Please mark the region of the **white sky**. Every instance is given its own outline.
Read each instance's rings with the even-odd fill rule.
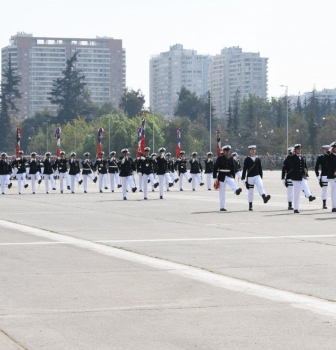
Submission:
[[[107,36],[123,40],[123,46],[126,50],[126,82],[129,87],[142,90],[146,97],[146,106],[149,102],[149,59],[151,55],[170,50],[170,46],[178,43],[183,44],[184,48],[197,50],[201,54],[218,54],[223,47],[240,46],[245,51],[260,52],[262,57],[269,57],[269,97],[284,95],[284,89],[278,85],[289,85],[289,95],[311,91],[314,85],[317,90],[336,87],[336,0],[322,0],[318,1],[304,0],[136,0],[16,0],[12,1],[0,0],[0,48],[8,45],[10,36],[22,31],[38,36],[61,37],[88,37]]]

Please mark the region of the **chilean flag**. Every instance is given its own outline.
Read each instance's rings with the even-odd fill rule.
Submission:
[[[97,158],[101,158],[102,156],[102,139],[104,135],[104,130],[101,126],[98,130],[97,141]]]
[[[17,127],[17,134],[16,149],[16,155],[17,159],[19,157],[20,145],[20,141],[22,137],[22,131],[20,127],[18,125]]]
[[[58,124],[55,132],[56,144],[56,156],[58,157],[60,156],[61,148],[60,150],[61,142],[61,126],[62,125]]]
[[[218,126],[216,134],[217,140],[217,156],[219,157],[221,154],[221,131],[220,126]]]
[[[143,117],[141,127],[137,128],[137,140],[136,153],[137,157],[139,157],[144,153],[145,143],[145,133],[146,119],[144,118]]]
[[[176,143],[176,158],[179,158],[180,157],[181,145],[181,129],[179,126],[176,131],[177,140]]]

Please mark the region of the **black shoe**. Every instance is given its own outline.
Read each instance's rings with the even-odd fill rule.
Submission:
[[[97,177],[95,177],[93,181],[95,184],[97,181]]]
[[[12,187],[12,183],[11,182],[8,186],[8,190],[9,189]]]
[[[63,194],[63,190],[61,190],[60,193]]]
[[[133,187],[135,188],[132,188],[132,192],[135,193],[137,191],[137,187]]]
[[[18,194],[21,195],[20,191]]]
[[[141,190],[139,190],[139,192],[144,192]]]
[[[294,213],[299,213],[299,211],[298,210],[294,210]]]
[[[168,187],[166,191],[170,191]]]
[[[41,184],[42,180],[41,178],[39,181],[38,179],[38,184]]]
[[[27,184],[23,186],[25,187],[23,188],[28,188],[28,184]]]
[[[125,198],[124,196],[123,200],[127,200],[126,196]]]
[[[334,208],[333,207],[332,212],[336,212],[336,208]]]
[[[211,191],[211,188],[208,188],[208,191]]]
[[[111,190],[112,193],[114,193],[114,190]]]
[[[87,193],[87,191],[84,191],[84,193]]]
[[[67,189],[70,190],[71,189],[70,186],[67,186]]]
[[[169,187],[170,187],[174,186],[174,183],[169,183]]]
[[[127,194],[128,192],[128,190],[126,189]]]
[[[326,209],[327,209],[326,202],[326,200],[323,200],[323,207],[321,208]]]
[[[265,194],[263,195],[262,196],[263,200],[265,204],[270,200],[271,196],[269,195],[266,196]]]
[[[317,198],[311,195],[309,198],[309,202],[311,202],[315,200]]]
[[[152,188],[152,192],[155,192],[154,188],[153,190]]]
[[[35,194],[35,192],[32,192],[32,194]]]
[[[4,191],[2,194],[3,195],[5,195]]]
[[[160,185],[159,184],[158,182],[154,184],[154,188],[156,188]]]
[[[83,180],[80,180],[78,183],[80,186],[83,182]]]
[[[109,187],[105,187],[105,190],[109,189],[107,188]]]
[[[190,184],[192,182],[192,178],[191,177],[188,181]]]
[[[293,210],[292,203],[293,202],[288,202],[288,210]]]
[[[238,188],[235,193],[237,195],[241,195],[239,194],[243,191],[242,190],[241,188]]]
[[[121,188],[123,186],[119,184],[118,183],[118,188]]]
[[[145,197],[144,200],[147,200],[147,197]]]
[[[249,211],[253,211],[253,204],[251,203],[249,203]]]
[[[49,194],[49,192],[46,192],[46,194]]]
[[[200,186],[203,186],[204,185],[203,181],[201,184],[200,182]]]
[[[101,191],[100,189],[100,193],[103,193],[102,189]]]
[[[228,211],[224,208],[221,208],[220,211]]]
[[[148,178],[148,183],[150,183],[150,180]]]
[[[76,192],[73,191],[70,193],[74,194]]]
[[[52,188],[52,190],[56,190],[56,188]]]
[[[195,191],[195,189],[192,190]]]
[[[176,178],[174,181],[176,184],[179,180],[179,178]]]
[[[182,187],[181,189],[180,187],[180,191],[183,191]]]
[[[163,199],[163,196],[160,196],[160,199]]]

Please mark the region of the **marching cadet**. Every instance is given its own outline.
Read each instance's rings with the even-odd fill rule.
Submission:
[[[238,154],[237,152],[233,152],[231,155],[233,159],[235,170],[235,175],[237,175],[238,179],[240,179],[241,181],[242,177],[241,166],[240,162],[238,158]]]
[[[271,196],[266,194],[264,190],[262,181],[263,173],[260,159],[256,155],[256,145],[248,145],[249,151],[249,156],[245,158],[244,162],[242,178],[243,182],[246,179],[245,183],[248,190],[248,194],[249,210],[252,211],[253,209],[254,189],[254,185],[256,185],[259,193],[262,197],[265,204],[270,200]]]
[[[302,147],[301,149],[301,144],[294,144],[294,154],[290,157],[292,169],[292,177],[294,196],[294,213],[299,213],[300,191],[302,189],[308,197],[310,202],[316,199],[316,198],[312,196],[307,183],[308,172],[308,168],[307,166],[305,157],[301,155]]]
[[[151,148],[147,147],[144,150],[144,155],[140,157],[139,162],[141,163],[140,166],[142,174],[142,182],[143,180],[142,186],[144,195],[144,199],[147,200],[148,198],[148,183],[153,181],[150,178],[154,179],[153,174],[153,164],[154,162],[152,158],[149,154],[150,149]]]
[[[28,161],[29,167],[29,175],[31,179],[32,193],[33,194],[35,194],[36,190],[36,181],[38,181],[38,184],[41,184],[42,178],[41,180],[40,171],[41,173],[40,163],[36,158],[36,152],[32,152],[30,156],[31,156],[30,160]]]
[[[63,188],[64,178],[65,178],[67,189],[70,190],[70,179],[69,174],[67,169],[67,165],[68,161],[65,157],[65,152],[63,151],[60,152],[60,157],[57,158],[54,165],[55,169],[59,170],[58,171],[60,183],[60,193],[63,193]]]
[[[71,158],[69,161],[69,169],[70,181],[71,185],[70,185],[72,194],[73,193],[75,193],[75,181],[77,181],[79,185],[81,185],[83,181],[80,177],[80,167],[79,162],[76,158],[76,153],[74,152],[72,153],[71,154]]]
[[[91,153],[88,152],[84,153],[84,160],[81,162],[82,166],[82,173],[83,181],[84,193],[87,193],[88,185],[88,178],[92,180],[95,184],[97,181],[97,176],[94,176],[93,165],[89,158],[90,154]]]
[[[319,156],[318,157],[316,161],[315,168],[315,170],[316,176],[322,189],[321,194],[321,198],[323,202],[323,209],[327,209],[326,201],[328,196],[328,164],[329,150],[330,146],[329,145],[326,145],[322,146],[323,150],[323,154]],[[319,169],[321,165],[321,174],[319,174]]]
[[[197,152],[193,152],[192,154],[192,158],[189,160],[190,166],[190,172],[192,180],[192,190],[195,191],[196,187],[196,179],[201,187],[202,186],[204,185],[201,176],[203,170],[202,166],[200,162],[197,158]]]
[[[159,185],[160,199],[163,199],[164,181],[166,181],[166,185],[168,182],[168,186],[171,187],[175,184],[171,182],[168,171],[168,163],[165,154],[166,149],[162,146],[159,150],[159,155],[156,159],[157,165],[157,173],[159,180]]]
[[[179,179],[175,174],[175,169],[173,160],[171,158],[171,154],[169,151],[166,155],[167,163],[167,167],[169,174],[171,178],[171,181],[169,182],[173,182],[177,183],[179,180]],[[166,183],[166,188],[168,192],[169,190],[169,185],[170,184]]]
[[[6,184],[8,180],[9,176],[11,172],[11,166],[7,161],[7,154],[5,153],[1,153],[0,166],[0,182],[2,194],[4,195],[6,191]],[[11,182],[9,182],[8,187],[10,189],[12,185]]]
[[[133,171],[135,171],[135,165],[132,158],[128,156],[128,150],[129,149],[125,148],[121,151],[123,155],[120,158],[120,175],[122,183],[122,189],[123,199],[127,201],[127,195],[126,197],[127,191],[126,192],[128,183],[132,189],[132,193],[136,192],[137,188],[135,185],[133,178]]]
[[[21,194],[22,192],[22,180],[25,188],[29,187],[28,186],[26,178],[26,166],[27,160],[23,155],[24,152],[21,149],[19,152],[20,157],[16,158],[11,164],[12,168],[16,168],[16,177],[18,181],[18,193]]]
[[[119,168],[118,161],[115,157],[117,152],[113,151],[111,152],[110,153],[110,158],[108,161],[108,170],[110,178],[111,192],[114,192],[114,185],[115,181],[119,189],[121,187],[119,175]]]
[[[158,182],[154,182],[156,181],[157,169],[158,167],[156,158],[157,156],[157,154],[155,152],[151,154],[151,157],[153,161],[152,174],[151,187],[152,185],[152,192],[156,191],[154,189],[159,186],[159,184]]]
[[[292,171],[292,167],[291,158],[293,154],[294,150],[294,147],[290,147],[289,149],[288,147],[288,154],[283,163],[282,169],[282,173],[281,178],[284,185],[287,189],[287,194],[288,210],[293,210],[292,201],[293,203],[293,192]]]
[[[175,164],[175,169],[177,169],[179,176],[180,191],[183,191],[183,177],[184,177],[189,181],[187,182],[191,183],[192,179],[187,171],[187,161],[185,157],[185,151],[180,151],[180,158],[176,159]]]
[[[213,154],[212,152],[208,152],[207,154],[207,158],[208,159],[204,160],[205,166],[205,172],[207,184],[208,190],[211,191],[211,187],[212,187],[211,183],[211,179],[213,174],[214,164],[213,158]]]
[[[231,147],[230,145],[226,145],[222,147],[223,155],[218,157],[214,166],[213,171],[213,178],[219,180],[219,189],[220,207],[220,211],[227,211],[225,207],[226,197],[226,185],[227,183],[237,196],[242,192],[242,189],[238,187],[234,180],[235,175],[234,170],[234,164],[233,159],[230,155],[230,151]]]
[[[97,169],[99,176],[99,189],[100,193],[103,193],[103,184],[105,189],[108,189],[107,182],[107,160],[102,156],[104,156],[104,152],[101,152],[102,158],[97,158],[97,159],[94,165],[94,169]]]
[[[53,167],[54,165],[51,159],[50,158],[51,154],[52,153],[48,152],[45,154],[45,158],[43,161],[43,173],[45,185],[45,189],[47,194],[49,194],[49,179],[51,183],[52,190],[56,190],[55,185],[54,177],[53,176],[54,172]]]
[[[139,188],[139,192],[143,192],[143,184],[141,168],[142,164],[141,160],[140,158],[142,157],[137,157],[135,164],[136,167],[136,171],[138,175]]]
[[[336,142],[334,142],[330,145],[331,149],[331,150],[330,154],[328,158],[328,180],[330,184],[331,190],[331,192],[332,212],[336,212]]]

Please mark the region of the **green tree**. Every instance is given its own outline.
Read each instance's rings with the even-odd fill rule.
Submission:
[[[0,98],[0,121],[1,129],[0,146],[0,150],[4,150],[9,151],[14,148],[13,136],[13,131],[12,122],[14,118],[16,113],[19,111],[16,105],[16,101],[22,97],[19,91],[19,86],[21,82],[21,77],[16,73],[16,69],[13,68],[11,56],[10,54],[7,61],[7,65],[3,68],[2,73],[1,93]]]
[[[132,89],[130,91],[127,87],[127,89],[125,89],[120,101],[119,106],[119,108],[129,117],[127,118],[132,118],[138,115],[140,115],[143,109],[145,102],[145,98],[140,89],[136,91]]]
[[[62,71],[63,77],[55,80],[53,84],[53,87],[48,98],[51,102],[51,104],[59,106],[57,118],[57,122],[64,124],[65,122],[73,120],[83,114],[83,110],[85,110],[85,105],[89,100],[88,92],[85,88],[86,84],[84,81],[85,77],[80,70],[76,69],[75,65],[77,61],[77,52],[66,62],[66,69]]]

